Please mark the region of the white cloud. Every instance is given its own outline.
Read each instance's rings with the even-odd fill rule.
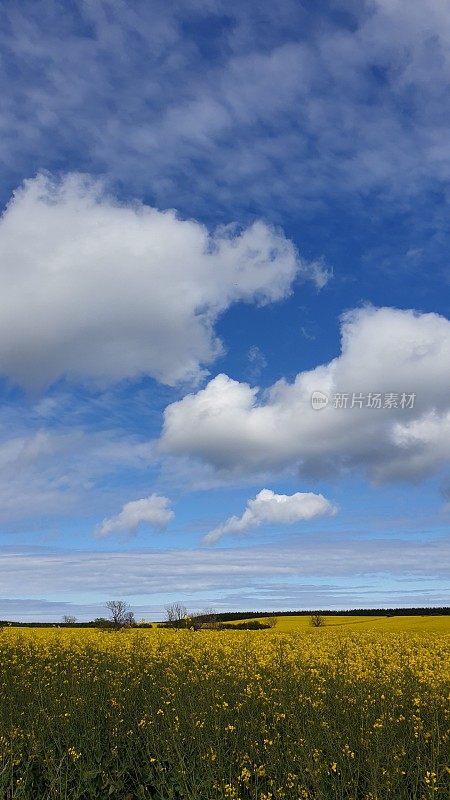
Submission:
[[[374,481],[420,479],[439,469],[449,458],[448,422],[450,411],[448,368],[450,361],[450,322],[442,316],[387,308],[376,309],[369,307],[350,312],[342,318],[342,354],[329,363],[299,374],[291,385],[282,379],[261,395],[258,388],[233,380],[225,375],[218,375],[203,389],[167,407],[160,447],[167,453],[198,458],[225,473],[245,474],[299,467],[303,474],[314,476],[356,467],[363,468]],[[330,396],[336,393],[404,392],[416,394],[414,408],[408,409],[334,408],[331,403],[320,411],[311,409],[311,395],[316,389]]]
[[[163,211],[138,203],[123,205],[106,194],[104,185],[85,176],[71,174],[58,181],[42,175],[26,182],[14,195],[0,222],[0,374],[24,386],[39,386],[64,376],[108,382],[148,374],[167,384],[200,378],[203,365],[207,365],[223,350],[213,330],[218,315],[236,301],[271,303],[289,295],[294,279],[299,273],[321,286],[326,272],[301,260],[293,244],[281,232],[258,221],[241,231],[232,226],[218,228],[213,235],[197,221],[179,219],[174,211]]]
[[[393,427],[392,438],[397,450],[389,464],[383,465],[383,478],[388,479],[391,473],[394,475],[400,467],[405,478],[410,475],[413,480],[419,475],[433,473],[436,464],[444,464],[450,460],[450,411],[441,413],[432,410],[415,419],[403,424],[399,422]]]
[[[224,535],[228,533],[242,533],[253,527],[266,523],[279,524],[285,525],[304,520],[308,520],[318,516],[335,513],[336,509],[322,494],[296,492],[292,495],[279,495],[268,489],[263,489],[255,497],[247,502],[247,506],[241,517],[232,516],[223,524],[210,531],[203,539],[203,543],[210,544],[215,543]]]
[[[175,10],[168,4],[149,5],[142,0],[134,4],[78,4],[76,13],[59,12],[53,0],[42,4],[5,10],[8,22],[0,36],[5,57],[3,61],[2,163],[23,173],[28,164],[51,166],[79,148],[79,159],[155,193],[164,205],[183,202],[190,208],[208,207],[212,204],[278,209],[337,195],[383,189],[405,205],[422,190],[448,179],[450,168],[447,90],[450,72],[450,29],[446,4],[440,0],[427,0],[413,5],[383,0],[350,3],[338,20],[321,9],[307,14],[301,4],[285,0],[275,6],[268,2],[184,3]],[[205,57],[195,33],[197,19],[207,24],[211,15],[228,20],[214,41],[216,58]]]
[[[246,371],[248,376],[254,379],[258,378],[267,365],[267,360],[264,354],[257,345],[252,345],[249,349],[247,355],[249,366]]]
[[[3,596],[78,600],[83,603],[95,600],[102,602],[110,597],[150,596],[154,603],[156,593],[168,594],[175,599],[182,594],[191,594],[190,604],[195,593],[212,592],[212,599],[222,591],[231,592],[257,586],[264,589],[274,583],[289,582],[292,589],[294,581],[312,578],[330,579],[334,582],[342,578],[365,585],[365,576],[382,575],[397,576],[389,585],[394,589],[399,589],[398,576],[413,576],[417,587],[419,578],[447,579],[450,573],[449,542],[440,537],[435,538],[410,536],[377,538],[362,537],[358,542],[354,536],[298,537],[295,542],[277,542],[276,546],[230,547],[188,549],[125,551],[58,551],[48,547],[24,548],[17,546],[2,549],[0,553],[0,578]],[[354,608],[355,599],[348,599]]]
[[[0,522],[9,524],[32,518],[48,521],[58,515],[80,514],[96,516],[100,513],[108,513],[113,495],[117,504],[117,482],[114,490],[108,487],[107,478],[120,472],[132,473],[134,481],[145,485],[148,481],[148,470],[153,458],[153,445],[134,436],[125,434],[115,430],[95,431],[77,426],[33,430],[29,428],[33,414],[28,415],[22,406],[14,413],[9,413],[3,409],[0,415],[0,473]],[[13,429],[14,435],[7,435],[7,429]],[[101,491],[96,491],[99,483],[103,485]]]
[[[174,516],[174,512],[170,508],[170,501],[167,497],[153,493],[148,497],[126,503],[118,515],[108,519],[103,520],[96,530],[96,538],[102,538],[112,533],[123,532],[130,534],[135,533],[141,524],[145,524],[164,529]]]

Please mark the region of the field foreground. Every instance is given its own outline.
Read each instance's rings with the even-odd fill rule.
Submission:
[[[1,686],[0,709],[0,798],[20,800],[109,798],[113,800],[206,800],[214,798],[269,800],[365,800],[443,798],[449,797],[449,732],[450,640],[444,631],[399,632],[354,625],[297,630],[293,629],[267,632],[138,630],[125,631],[4,629],[0,634]]]

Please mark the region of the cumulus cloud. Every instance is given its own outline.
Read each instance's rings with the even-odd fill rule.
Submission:
[[[123,532],[130,534],[135,533],[141,524],[146,524],[163,530],[174,516],[174,512],[170,508],[170,501],[167,497],[153,493],[148,497],[126,503],[118,515],[104,520],[98,527],[95,532],[96,538],[102,538],[112,533]]]
[[[293,383],[280,380],[264,393],[247,384],[236,381],[225,375],[218,375],[203,389],[167,406],[160,446],[165,452],[198,458],[223,472],[248,473],[297,467],[304,475],[317,476],[357,467],[365,470],[374,481],[418,480],[438,470],[449,458],[449,433],[450,397],[448,375],[450,359],[450,322],[442,316],[395,309],[366,307],[345,314],[342,320],[342,352],[337,358],[312,370],[299,373]],[[359,407],[335,408],[331,400],[337,393],[363,395],[367,399],[368,393],[415,393],[413,408],[378,408]],[[311,394],[319,390],[330,398],[329,404],[320,410],[311,408]]]
[[[122,204],[107,195],[101,182],[76,174],[70,174],[58,181],[42,174],[27,182],[14,194],[0,222],[0,374],[26,387],[49,383],[62,376],[108,382],[148,374],[167,384],[200,378],[206,365],[222,352],[222,344],[213,331],[217,316],[236,301],[271,303],[287,296],[298,273],[321,286],[326,278],[324,270],[302,261],[294,246],[281,232],[258,221],[242,231],[233,226],[223,227],[211,234],[197,221],[179,219],[174,211],[163,211],[138,203]]]
[[[215,543],[224,535],[230,533],[242,533],[253,527],[266,523],[279,524],[285,525],[304,520],[308,520],[318,516],[335,513],[336,509],[322,494],[296,492],[292,495],[277,494],[268,489],[263,489],[254,498],[249,500],[246,508],[241,517],[232,516],[222,525],[212,530],[203,538],[203,542],[207,544]]]

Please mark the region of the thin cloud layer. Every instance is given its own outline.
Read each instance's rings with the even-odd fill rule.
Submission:
[[[241,590],[253,586],[266,587],[272,583],[289,582],[318,577],[334,581],[347,576],[353,583],[364,584],[364,576],[383,575],[397,576],[393,586],[398,590],[400,577],[413,577],[418,585],[419,579],[448,580],[450,573],[449,543],[443,537],[418,541],[412,537],[361,538],[334,536],[330,537],[298,537],[295,543],[248,547],[126,551],[122,552],[57,551],[47,548],[4,548],[0,553],[0,580],[5,597],[48,597],[64,599],[78,595],[86,602],[111,597],[152,596],[152,601],[157,593],[176,596],[181,594]]]
[[[261,208],[291,207],[339,195],[381,191],[409,205],[433,182],[440,185],[450,175],[447,90],[450,75],[448,10],[443,0],[427,0],[413,4],[375,0],[341,3],[334,14],[327,4],[303,4],[289,0],[276,4],[263,1],[167,4],[155,3],[78,3],[63,8],[54,0],[18,3],[6,0],[1,36],[3,105],[1,156],[12,169],[54,168],[66,156],[153,191],[164,205],[182,201],[208,207],[212,202],[234,207],[251,202]]]
[[[95,532],[96,538],[102,538],[113,533],[124,533],[131,534],[135,533],[140,525],[144,524],[159,528],[163,530],[174,517],[174,513],[170,508],[170,501],[167,497],[153,493],[147,497],[126,503],[119,514],[103,521],[98,527]]]
[[[255,497],[247,502],[247,506],[241,517],[232,516],[224,524],[213,529],[202,539],[205,544],[211,544],[215,543],[226,534],[245,533],[248,529],[267,523],[286,525],[320,516],[335,513],[336,509],[323,495],[309,492],[305,493],[298,492],[291,495],[277,494],[268,489],[263,489]]]
[[[204,368],[222,352],[222,344],[213,331],[217,316],[237,301],[268,303],[286,298],[299,272],[320,287],[326,279],[326,269],[302,261],[293,245],[281,232],[258,221],[241,231],[232,226],[222,227],[212,234],[198,222],[179,219],[174,211],[161,211],[139,203],[124,205],[107,195],[102,183],[74,173],[56,181],[42,175],[25,182],[13,197],[0,223],[0,374],[24,386],[42,386],[64,376],[108,382],[148,375],[168,384],[201,378]]]
[[[304,474],[317,477],[352,468],[362,469],[376,482],[395,480],[419,480],[439,469],[449,458],[450,396],[448,374],[450,359],[450,322],[442,316],[387,308],[376,309],[368,307],[345,314],[342,321],[342,354],[329,363],[298,375],[292,384],[280,380],[261,396],[257,388],[231,379],[226,375],[218,375],[203,389],[166,408],[161,447],[165,452],[198,458],[225,472],[246,473],[296,467]],[[367,407],[367,397],[376,393],[397,395],[396,407]],[[316,410],[311,405],[312,393],[323,392],[329,401],[326,407]],[[403,393],[414,395],[414,406],[401,408],[400,398]],[[334,407],[334,397],[348,395],[348,408]],[[351,406],[353,396],[363,396],[362,406]]]
[[[26,429],[25,423],[32,424],[22,407],[22,420],[19,412],[8,421],[8,414],[0,415],[0,524],[6,525],[32,519],[48,521],[58,516],[82,514],[109,513],[111,489],[107,490],[108,478],[114,477],[115,485],[121,475],[128,474],[139,475],[145,473],[148,482],[148,470],[153,458],[153,448],[151,444],[118,430],[92,430],[75,426],[57,429],[40,426],[38,430]],[[17,428],[14,435],[5,435],[8,427]]]

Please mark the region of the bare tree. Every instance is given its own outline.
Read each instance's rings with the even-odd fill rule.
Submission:
[[[323,616],[317,613],[316,614],[312,614],[310,618],[310,624],[314,627],[320,627],[324,626],[325,622],[325,620]]]
[[[166,617],[166,621],[169,626],[178,628],[182,627],[186,627],[186,623],[188,616],[187,608],[181,603],[177,602],[165,607]]]
[[[129,607],[129,604],[122,600],[111,600],[106,602],[105,606],[110,613],[113,625],[117,628],[130,625],[130,614],[134,622],[134,616]]]
[[[64,624],[71,625],[76,623],[77,619],[75,616],[66,614],[62,616],[62,620]]]
[[[125,613],[124,618],[124,623],[125,627],[130,627],[136,624],[136,622],[133,611],[130,610]]]

